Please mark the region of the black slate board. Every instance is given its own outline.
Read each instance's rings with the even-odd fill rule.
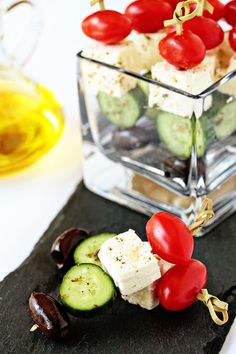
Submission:
[[[50,247],[57,235],[66,229],[74,226],[78,226],[92,230],[97,233],[102,231],[121,232],[131,228],[135,229],[140,236],[145,240],[145,227],[146,217],[98,197],[87,190],[81,183],[78,188],[67,204],[52,223],[48,230],[38,243],[29,258],[14,272],[9,275],[0,285],[0,354],[23,354],[32,353],[95,354],[160,354],[185,354],[218,353],[230,328],[236,311],[236,266],[235,262],[236,246],[236,221],[234,215],[211,233],[195,242],[195,257],[205,262],[209,270],[208,288],[210,292],[230,303],[230,320],[227,326],[217,327],[211,320],[207,310],[201,303],[197,303],[187,310],[177,313],[169,313],[160,307],[152,311],[146,311],[117,299],[112,309],[100,316],[90,319],[80,319],[72,318],[72,330],[70,335],[63,344],[55,342],[45,337],[40,333],[29,333],[32,324],[27,305],[28,297],[32,290],[44,291],[58,298],[58,288],[62,275],[56,270],[49,253]],[[10,257],[18,250],[9,250]]]

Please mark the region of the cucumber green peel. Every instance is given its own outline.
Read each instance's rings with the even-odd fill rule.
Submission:
[[[60,289],[60,297],[63,304],[65,305],[69,312],[76,316],[80,316],[85,317],[97,314],[103,310],[111,304],[115,296],[115,289],[114,284],[109,275],[102,270],[99,266],[92,264],[80,264],[72,267],[66,274],[63,279]]]
[[[158,134],[162,142],[166,147],[173,155],[178,157],[187,158],[191,155],[191,151],[193,142],[192,125],[191,120],[185,118],[180,116],[162,111],[159,112],[156,125]]]
[[[192,146],[195,145],[198,158],[204,155],[206,148],[216,141],[216,136],[213,121],[205,114],[199,119],[189,119],[170,113],[162,111],[159,111],[156,124],[157,130],[158,135],[162,142],[165,146],[173,155],[178,157],[187,159],[191,156]]]
[[[101,264],[98,258],[98,253],[100,249],[102,244],[109,239],[117,235],[113,233],[103,233],[87,238],[78,245],[75,250],[74,255],[74,260],[76,264],[84,263],[88,263],[97,264],[95,265],[101,266]]]
[[[144,111],[145,101],[146,97],[142,89],[137,87],[126,93],[126,94],[119,98],[114,97],[104,92],[100,91],[97,96],[98,103],[101,111],[107,119],[113,124],[119,127],[124,128],[129,128],[133,126],[139,118],[143,115]]]

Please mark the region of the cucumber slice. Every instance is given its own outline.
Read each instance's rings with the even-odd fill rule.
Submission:
[[[162,111],[160,111],[158,116],[156,125],[158,134],[162,142],[171,153],[175,156],[183,158],[189,158],[191,154],[193,139],[192,124],[191,120],[185,118],[177,115]]]
[[[226,103],[230,96],[222,93],[218,91],[215,91],[212,95],[212,104],[211,108],[207,110],[204,114],[210,118],[211,118],[215,117],[218,112],[226,105]]]
[[[209,126],[211,127],[210,130],[212,130],[212,125],[214,130],[214,134],[208,134],[208,146],[210,145],[209,142],[211,143],[217,140],[222,140],[233,134],[236,129],[236,100],[229,102],[230,96],[217,91],[212,94],[213,98],[212,107],[204,113],[200,119],[205,127],[208,127],[203,129],[209,131]]]
[[[137,85],[139,87],[142,89],[145,95],[145,106],[148,106],[149,88],[149,85],[151,85],[147,82],[142,80],[138,80]],[[145,112],[145,116],[148,118],[152,119],[156,119],[159,112],[159,110],[155,108],[148,107]],[[152,78],[151,73],[150,71],[143,76],[150,78]]]
[[[106,308],[113,300],[115,296],[115,288],[112,280],[109,275],[104,272],[101,268],[93,264],[80,264],[72,267],[63,278],[60,288],[60,297],[62,302],[67,308],[69,312],[76,316],[83,316],[85,317],[97,314]]]
[[[139,86],[143,91],[147,98],[148,98],[149,94],[149,83],[143,80],[139,79],[137,82],[137,86]],[[152,78],[151,73],[152,72],[149,72],[144,75],[144,76],[148,78]]]
[[[159,111],[157,119],[157,131],[160,138],[163,143],[170,152],[175,156],[188,159],[191,155],[192,146],[196,145],[197,155],[199,157],[203,156],[207,147],[216,141],[216,137],[212,121],[208,116],[204,115],[199,119],[195,120],[195,125],[192,120],[173,114],[167,112]]]
[[[117,235],[113,233],[104,233],[98,235],[92,236],[86,239],[79,244],[76,248],[74,254],[74,260],[76,264],[85,263],[90,263],[95,264],[99,266],[101,266],[101,264],[98,258],[98,253],[100,249],[102,244],[109,239]]]
[[[205,137],[206,139],[204,132],[203,132],[201,124],[199,120],[196,120],[196,123],[194,136],[193,140],[197,150],[197,156],[200,157],[204,155],[205,149]]]
[[[156,119],[160,111],[158,110],[160,109],[154,108],[147,108],[145,112],[145,116],[148,118],[152,119]]]
[[[214,126],[216,135],[219,140],[222,140],[227,137],[234,133],[236,129],[236,100],[231,101],[233,102],[227,103],[219,110],[214,118]]]
[[[195,128],[194,139],[193,138],[197,151],[197,156],[199,157],[203,156],[207,148],[217,141],[215,131],[212,120],[207,116],[203,115],[201,118],[196,120],[196,124]]]
[[[128,128],[132,127],[135,123],[143,114],[145,110],[144,108],[145,104],[146,97],[142,89],[136,87],[130,91],[120,98],[113,97],[104,92],[99,92],[97,96],[98,103],[101,111],[108,120],[113,124],[120,127],[124,128]]]

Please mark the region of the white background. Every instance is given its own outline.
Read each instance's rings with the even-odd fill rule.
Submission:
[[[66,120],[65,132],[60,142],[52,151],[33,166],[15,175],[0,180],[0,280],[17,267],[30,253],[35,244],[72,193],[82,176],[81,161],[81,141],[79,129],[79,115],[77,99],[76,76],[76,53],[84,47],[89,41],[82,35],[80,27],[81,20],[90,13],[89,0],[42,0],[43,26],[40,40],[37,49],[25,69],[28,75],[46,85],[57,93],[64,104]],[[236,354],[236,340],[232,337],[236,332],[236,324],[227,339],[226,344],[222,352],[228,354]],[[127,0],[108,0],[107,5],[122,10],[128,2]]]

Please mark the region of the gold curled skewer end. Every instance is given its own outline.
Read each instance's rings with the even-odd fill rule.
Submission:
[[[216,297],[210,294],[209,294],[207,289],[202,289],[200,293],[198,294],[197,299],[203,302],[205,306],[207,306],[212,319],[216,324],[220,326],[226,324],[229,318],[228,313],[228,303],[224,302],[220,300]],[[223,319],[220,318],[217,314],[217,313],[221,313]]]
[[[90,2],[90,6],[93,6],[97,4],[98,3],[100,7],[101,12],[103,10],[105,10],[104,0],[91,0]]]
[[[201,4],[200,4],[199,0],[186,0],[188,1],[183,1],[178,3],[175,10],[173,14],[173,18],[169,20],[164,21],[164,26],[167,27],[172,25],[176,25],[176,34],[181,35],[183,30],[182,27],[184,22],[189,20],[193,18],[198,15],[201,8]],[[196,4],[196,8],[191,12],[190,4]]]
[[[189,227],[189,229],[194,237],[195,236],[196,236],[200,228],[206,224],[209,220],[215,216],[213,209],[213,203],[211,199],[207,198],[206,197],[203,201],[199,211],[195,220]]]
[[[183,31],[183,23],[194,18],[196,16],[202,16],[204,9],[208,10],[212,15],[214,8],[207,0],[186,0],[188,1],[183,1],[178,3],[175,10],[173,14],[173,18],[169,20],[164,21],[164,26],[167,27],[172,25],[176,25],[176,34],[181,35]],[[190,6],[191,4],[195,4],[196,6],[194,10],[192,12]]]
[[[201,13],[198,14],[201,16],[203,15],[203,11],[205,10],[209,10],[207,11],[212,14],[214,10],[214,6],[210,4],[207,0],[201,0]]]

